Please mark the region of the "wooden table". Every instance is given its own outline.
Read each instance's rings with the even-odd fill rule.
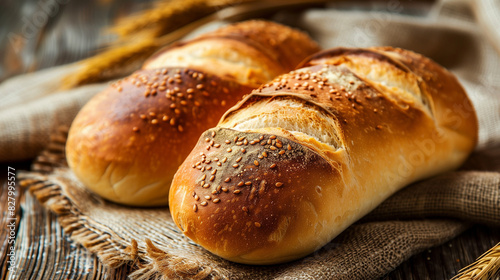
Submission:
[[[2,243],[0,250],[0,280],[9,279],[57,279],[127,279],[128,267],[122,267],[114,271],[109,271],[98,261],[97,257],[89,253],[81,246],[74,243],[65,235],[54,214],[42,207],[38,201],[28,192],[22,192],[21,187],[16,183],[16,196],[8,195],[8,179],[7,175],[9,166],[18,170],[28,170],[30,163],[26,162],[7,164],[0,164],[0,197],[2,218],[0,224],[0,239]],[[500,230],[483,226],[475,226],[458,237],[440,246],[430,249],[412,257],[382,279],[448,279],[454,276],[459,270],[472,262],[479,256],[500,241]],[[9,258],[9,240],[15,240],[15,268],[10,271],[7,262]],[[9,215],[8,202],[9,196],[16,201],[13,216]],[[10,232],[9,224],[15,222],[14,237]],[[15,216],[15,220],[9,219]]]

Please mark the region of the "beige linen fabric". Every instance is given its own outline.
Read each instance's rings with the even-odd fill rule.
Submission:
[[[349,9],[349,4],[321,9],[311,9],[298,14],[279,13],[275,19],[304,29],[325,48],[340,46],[364,47],[386,45],[410,49],[430,57],[455,73],[466,89],[477,111],[480,128],[478,148],[461,170],[436,177],[410,186],[389,199],[361,221],[352,226],[322,249],[303,259],[287,264],[264,267],[243,266],[225,261],[207,252],[183,236],[174,225],[166,208],[140,209],[119,206],[102,200],[87,192],[66,166],[64,156],[65,129],[53,137],[48,149],[41,153],[33,171],[22,174],[24,185],[29,188],[45,206],[58,214],[60,223],[73,239],[98,255],[103,263],[112,267],[128,264],[132,269],[131,279],[333,279],[368,279],[382,276],[416,253],[449,240],[463,231],[472,223],[481,223],[491,226],[500,226],[500,46],[500,32],[497,27],[500,2],[492,0],[478,1],[440,1],[423,15],[419,5],[409,8],[398,1],[388,1],[377,6],[377,11],[370,10]],[[34,157],[51,139],[50,132],[61,125],[68,126],[82,104],[106,85],[91,85],[65,92],[55,90],[62,74],[79,66],[69,65],[15,78],[0,85],[0,160],[4,161]]]

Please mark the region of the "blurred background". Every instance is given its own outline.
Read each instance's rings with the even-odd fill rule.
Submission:
[[[151,6],[153,0],[90,0],[86,1],[70,0],[1,0],[0,5],[0,52],[1,56],[0,73],[0,81],[17,74],[24,73],[57,65],[73,62],[93,55],[102,47],[111,42],[117,36],[106,32],[106,28],[116,22],[118,18],[143,10]]]
[[[12,76],[45,68],[77,61],[94,55],[118,38],[117,34],[110,33],[108,29],[111,25],[116,24],[119,18],[135,14],[146,9],[154,7],[155,0],[90,0],[86,1],[70,0],[0,0],[0,82]],[[257,17],[272,18],[278,21],[282,20],[293,26],[293,19],[281,17],[278,14],[285,12],[301,11],[307,7],[333,7],[340,10],[379,11],[410,15],[425,15],[430,9],[433,1],[334,1],[294,0],[296,1],[274,1],[275,3],[296,4],[273,9],[263,10],[249,14],[244,14],[243,17]],[[186,20],[178,20],[177,28],[213,12],[245,2],[265,2],[244,0],[236,1],[196,1],[188,0],[183,2],[185,6],[207,5],[206,12],[194,9],[195,13],[186,13]],[[392,10],[387,8],[392,6],[398,7]],[[165,3],[170,1],[155,1]],[[272,6],[273,1],[267,1]]]

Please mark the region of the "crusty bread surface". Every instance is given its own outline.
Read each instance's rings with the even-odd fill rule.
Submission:
[[[316,54],[303,63],[301,68],[279,77],[254,91],[225,114],[216,127],[206,131],[175,175],[170,191],[170,209],[173,219],[185,235],[215,254],[232,261],[247,264],[272,264],[290,261],[304,256],[320,248],[391,195],[410,183],[459,167],[473,149],[477,141],[477,119],[473,108],[464,90],[452,74],[431,60],[410,51],[387,47],[377,47],[368,49],[338,48]]]
[[[71,126],[66,147],[66,153],[68,164],[79,179],[90,190],[108,200],[122,204],[137,206],[152,206],[167,205],[170,184],[176,170],[195,145],[200,134],[208,128],[215,126],[223,113],[253,89],[280,74],[290,71],[303,59],[319,50],[317,45],[306,35],[299,31],[276,23],[253,20],[226,26],[189,41],[173,45],[161,50],[144,63],[143,68],[131,75],[113,84],[90,100],[80,111]],[[289,52],[282,52],[282,43],[291,46]]]

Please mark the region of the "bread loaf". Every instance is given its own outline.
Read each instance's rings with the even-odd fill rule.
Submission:
[[[75,174],[89,189],[106,199],[122,204],[138,206],[167,205],[169,187],[173,176],[178,167],[193,148],[200,134],[205,130],[216,125],[222,114],[257,86],[293,69],[300,61],[318,50],[317,45],[304,33],[276,23],[261,21],[248,21],[225,27],[192,40],[166,47],[144,63],[143,68],[130,76],[112,85],[106,90],[98,94],[83,107],[71,125],[66,148],[67,162]]]
[[[458,167],[474,148],[477,140],[477,119],[469,99],[457,80],[452,74],[429,59],[409,51],[387,47],[364,49],[337,48],[314,55],[298,69],[282,76],[254,91],[224,115],[217,126],[205,132],[174,177],[170,191],[170,211],[175,222],[185,235],[215,254],[232,261],[247,264],[272,264],[290,261],[304,256],[318,249],[398,190],[411,183]]]

